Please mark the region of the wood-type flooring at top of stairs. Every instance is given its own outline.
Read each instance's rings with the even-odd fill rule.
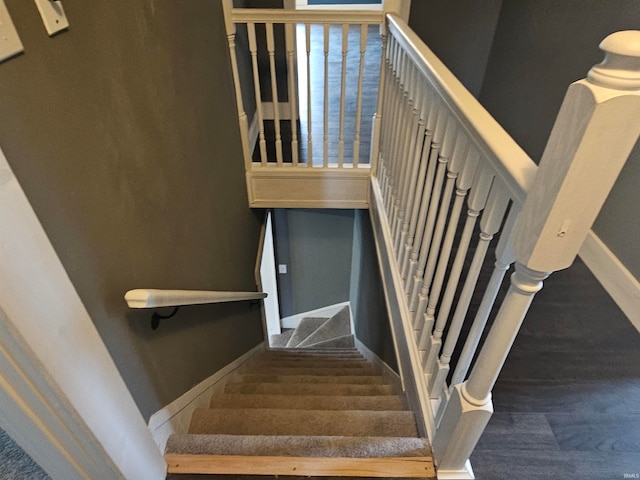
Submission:
[[[331,349],[289,349],[266,351],[242,368],[234,380],[226,384],[224,392],[212,397],[209,409],[199,409],[194,412],[188,434],[170,436],[166,450],[169,478],[173,479],[202,478],[203,474],[237,477],[243,475],[286,476],[416,478],[436,478],[430,448],[426,439],[418,437],[414,414],[407,409],[404,396],[391,385],[353,348]]]

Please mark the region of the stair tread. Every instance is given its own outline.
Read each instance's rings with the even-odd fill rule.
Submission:
[[[284,435],[280,436],[215,434],[211,435],[194,434],[170,435],[166,449],[166,453],[179,453],[225,455],[291,456],[312,457],[350,457],[357,458],[380,457],[416,457],[427,456],[432,454],[427,441],[423,438],[399,437],[307,436],[298,436]]]
[[[313,333],[309,335],[301,342],[296,346],[301,347],[312,346],[316,344],[341,337],[347,336],[351,334],[351,328],[349,308],[348,307],[344,307],[338,312],[316,329]],[[353,345],[344,345],[348,347]]]
[[[371,363],[361,359],[347,360],[310,359],[269,359],[267,360],[258,360],[247,364],[247,369],[253,366],[266,367],[281,368],[304,367],[308,368],[312,367],[327,368],[361,368],[372,367]]]
[[[295,330],[291,329],[292,330],[285,331],[280,334],[271,335],[270,339],[270,343],[272,347],[286,347],[287,343],[293,334]]]
[[[393,386],[389,385],[350,384],[332,383],[311,383],[307,384],[273,383],[247,383],[231,382],[225,386],[225,393],[240,393],[249,394],[258,393],[295,395],[296,394],[331,395],[391,395],[395,393]]]
[[[242,374],[237,376],[236,381],[243,383],[297,383],[306,384],[311,383],[364,384],[371,384],[380,385],[385,384],[384,379],[378,375],[348,375],[344,376],[326,375],[274,375],[265,373],[263,374]]]
[[[201,434],[266,435],[302,435],[325,436],[374,436],[397,437],[418,437],[414,414],[409,411],[362,411],[275,409],[255,409],[221,408],[219,409],[195,409],[188,433]]]
[[[349,368],[327,367],[273,367],[256,365],[243,368],[240,373],[265,373],[277,375],[284,375],[288,374],[301,375],[372,375],[378,374],[373,367],[353,367]]]
[[[302,343],[300,345],[306,344],[305,348],[328,347],[336,347],[351,346],[355,344],[354,336],[351,334],[349,334],[318,341],[315,340],[317,339],[309,340],[310,336]],[[313,343],[305,344],[308,340]]]
[[[406,410],[403,399],[397,395],[369,395],[365,396],[351,395],[297,395],[275,394],[257,394],[225,393],[211,397],[210,408],[217,408],[225,407],[232,408],[276,408],[310,410],[318,409],[329,410]]]
[[[306,317],[301,320],[296,328],[295,327],[294,333],[285,346],[295,348],[329,319],[328,317]]]

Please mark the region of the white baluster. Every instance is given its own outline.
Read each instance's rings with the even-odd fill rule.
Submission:
[[[259,146],[261,158],[261,165],[266,166],[268,160],[266,146],[266,142],[264,130],[264,120],[261,94],[260,79],[257,58],[257,46],[255,28],[255,24],[250,22],[247,26],[250,54],[251,54],[254,86],[259,132]]]
[[[413,168],[409,175],[409,183],[404,220],[401,231],[400,251],[398,258],[398,265],[402,267],[406,258],[410,253],[415,232],[425,179],[428,155],[428,146],[426,134],[426,122],[428,107],[428,99],[426,81],[419,72],[416,81],[417,97],[416,106],[417,116],[416,135],[412,152],[413,158]]]
[[[308,133],[307,142],[307,167],[312,168],[313,166],[313,146],[312,121],[311,78],[311,25],[307,23],[305,27],[306,63],[307,75],[307,135]]]
[[[410,64],[408,56],[404,50],[400,50],[399,85],[398,95],[397,120],[394,133],[392,140],[392,157],[393,161],[391,199],[391,232],[395,231],[398,216],[401,172],[404,166],[404,160],[401,155],[403,133],[406,127],[406,109],[408,93],[407,92],[408,73]]]
[[[392,44],[391,70],[392,68],[392,97],[391,116],[389,123],[389,127],[386,132],[386,159],[389,167],[387,187],[385,193],[385,204],[387,208],[387,215],[391,220],[392,214],[392,197],[393,185],[395,180],[394,175],[396,167],[396,163],[394,155],[394,146],[396,135],[395,134],[399,124],[399,107],[403,88],[400,82],[401,56],[401,52],[398,44],[395,40]]]
[[[454,188],[457,172],[447,171],[447,167],[453,142],[456,137],[457,129],[453,118],[449,116],[444,139],[441,148],[436,182],[441,186],[439,192],[434,188],[427,220],[426,231],[430,240],[428,245],[424,250],[421,246],[418,270],[412,292],[411,303],[414,307],[414,316],[416,320],[421,319],[426,310],[428,295],[435,271],[436,261],[443,236],[452,193]],[[444,191],[442,191],[442,183],[438,181],[441,177],[444,182]],[[417,300],[417,306],[414,305]]]
[[[342,24],[342,63],[341,80],[340,103],[340,121],[339,130],[338,153],[338,160],[339,168],[342,168],[344,163],[344,132],[345,112],[346,90],[347,57],[348,51],[348,46],[349,24]]]
[[[297,101],[298,91],[296,70],[295,51],[296,46],[295,37],[295,24],[286,24],[285,29],[287,52],[288,84],[289,90],[290,115],[292,138],[291,142],[292,156],[292,162],[293,166],[297,166],[299,162],[298,153],[298,139],[297,128],[298,112]]]
[[[231,0],[223,0],[223,6],[225,25],[230,56],[238,116],[245,169],[248,171],[252,168],[252,160],[251,151],[249,145],[249,130],[246,112],[243,105],[242,92],[237,60],[235,39],[236,35],[236,27],[231,18],[231,11],[233,6]]]
[[[409,216],[408,213],[410,195],[415,188],[415,184],[419,160],[415,154],[418,143],[422,144],[423,136],[419,131],[420,112],[422,104],[420,89],[418,87],[419,72],[416,66],[412,63],[411,65],[409,95],[409,102],[407,106],[407,127],[404,141],[405,145],[401,154],[405,161],[405,168],[401,175],[402,185],[402,193],[400,197],[400,206],[395,238],[394,250],[396,251],[397,260],[400,261],[401,255],[408,231]]]
[[[409,267],[409,274],[405,293],[410,294],[409,305],[410,311],[414,317],[414,326],[421,317],[414,315],[418,305],[418,297],[422,284],[437,215],[448,158],[440,155],[441,143],[444,139],[446,132],[446,126],[449,119],[449,115],[444,104],[440,102],[438,110],[438,117],[435,124],[431,149],[430,165],[427,174],[427,180],[431,186],[430,194],[427,200],[427,214],[421,234],[417,233],[415,237],[419,239],[414,249]],[[435,169],[433,181],[429,182],[430,169]]]
[[[452,319],[440,359],[429,368],[432,373],[430,384],[432,396],[437,397],[442,390],[449,371],[449,363],[459,336],[480,271],[490,242],[502,223],[509,201],[509,196],[506,190],[500,183],[496,182],[493,186],[487,204],[487,208],[483,214],[480,224],[480,237],[465,284],[461,293],[456,311]],[[459,281],[459,276],[467,251],[467,247],[475,224],[475,220],[485,204],[488,190],[487,185],[491,185],[491,175],[483,171],[478,177],[478,188],[477,195],[470,199],[470,207],[463,236],[467,240],[461,246],[458,257],[453,267],[449,285],[445,297],[448,301],[449,308]],[[440,338],[443,332],[449,310],[442,308],[438,315],[438,320],[433,337]],[[453,279],[453,270],[457,273],[455,284],[451,283]],[[448,303],[443,299],[443,305]],[[445,320],[441,321],[444,315]]]
[[[366,50],[367,46],[368,26],[363,23],[360,28],[360,53],[359,68],[357,92],[356,110],[355,129],[353,152],[353,168],[357,168],[359,163],[360,146],[361,122],[362,111],[363,85],[365,58]],[[379,88],[383,88],[380,85]]]
[[[272,99],[274,110],[275,140],[276,154],[276,158],[278,166],[282,166],[283,162],[281,131],[279,105],[277,79],[277,74],[275,64],[275,47],[273,23],[266,23],[267,50],[268,50],[271,85]]]
[[[329,109],[329,84],[328,80],[329,76],[329,64],[330,42],[330,35],[329,24],[324,24],[323,28],[324,74],[324,98],[323,121],[323,125],[324,129],[323,134],[323,167],[328,168],[329,131],[328,127]]]
[[[383,105],[384,100],[387,96],[387,69],[386,65],[387,55],[387,30],[384,21],[380,28],[381,32],[381,54],[379,78],[379,87],[376,106],[376,112],[373,117],[371,137],[370,163],[371,173],[374,176],[378,175],[379,167],[379,160],[380,134],[382,126],[382,118],[388,114]],[[380,176],[378,178],[385,178]]]
[[[402,268],[402,277],[405,282],[405,292],[408,296],[411,292],[420,250],[421,241],[423,238],[434,180],[438,161],[439,149],[439,144],[433,140],[433,133],[436,126],[436,122],[440,114],[440,104],[435,92],[430,90],[427,94],[430,100],[428,106],[425,135],[425,146],[423,152],[427,165],[424,183],[422,187],[421,200],[415,229],[410,234],[411,241],[410,250],[403,263]],[[425,83],[425,88],[428,88],[428,83]]]
[[[390,177],[388,133],[391,128],[393,117],[393,100],[395,93],[395,80],[393,72],[393,56],[395,49],[396,42],[394,37],[388,37],[385,63],[385,75],[384,73],[385,84],[383,89],[385,93],[383,99],[382,116],[380,120],[379,147],[380,166],[383,170],[381,193],[383,199],[385,199],[385,207],[387,207],[386,201]]]
[[[448,225],[445,235],[440,246],[441,229],[446,221],[449,208],[450,196],[443,196],[442,204],[434,238],[437,248],[431,251],[425,272],[425,279],[420,296],[428,299],[424,319],[424,323],[419,340],[419,348],[425,351],[424,365],[427,374],[432,371],[434,361],[440,348],[440,337],[448,316],[451,305],[444,302],[439,326],[443,329],[437,330],[431,335],[431,328],[435,320],[435,311],[439,301],[444,282],[445,275],[450,258],[452,248],[467,190],[457,187],[450,211]],[[460,171],[464,171],[464,163],[467,158],[468,140],[465,135],[460,135],[456,144],[458,153],[454,150],[448,169],[445,195],[447,195],[450,188],[449,182],[453,178],[453,183],[459,183],[457,179]],[[432,285],[428,286],[432,276],[433,275]],[[475,164],[468,167],[475,169]],[[434,272],[432,265],[437,265]],[[421,310],[420,304],[417,313]]]
[[[493,271],[476,314],[466,341],[458,361],[451,380],[452,385],[462,383],[465,379],[493,306],[506,272],[515,260],[511,242],[514,228],[520,212],[515,204],[511,209],[496,248],[496,260]],[[479,247],[488,247],[489,238],[485,235],[484,242],[480,243]]]

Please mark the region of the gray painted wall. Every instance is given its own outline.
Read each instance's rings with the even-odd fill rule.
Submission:
[[[398,368],[386,305],[381,276],[379,269],[372,228],[368,210],[355,210],[350,287],[350,302],[357,338],[393,369],[397,372]]]
[[[621,0],[520,0],[516,2],[504,2],[497,28],[480,99],[485,106],[534,160],[539,161],[568,84],[586,76],[587,71],[603,57],[597,46],[603,38],[614,31],[638,28],[640,16],[640,2]],[[640,216],[637,211],[640,200],[640,190],[637,183],[640,176],[640,149],[637,145],[634,151],[597,221],[594,230],[635,276],[640,279],[640,251],[637,246],[637,240],[640,236]]]
[[[349,294],[353,232],[353,210],[276,209],[274,213],[275,225],[276,256],[278,264],[287,263],[288,273],[278,275],[281,315],[285,317],[339,303],[349,301]]]
[[[150,312],[129,312],[122,297],[127,289],[143,287],[227,290],[255,290],[253,273],[261,216],[248,208],[229,59],[220,1],[183,0],[178,7],[171,1],[139,2],[117,1],[91,4],[78,0],[66,0],[64,5],[72,28],[51,39],[46,34],[34,2],[6,1],[26,49],[24,54],[0,65],[0,144],[140,409],[145,418],[263,340],[258,308],[250,311],[247,303],[188,307],[153,331],[149,327]]]
[[[416,0],[411,3],[409,25],[460,80],[476,98],[480,92],[495,29],[503,0]]]

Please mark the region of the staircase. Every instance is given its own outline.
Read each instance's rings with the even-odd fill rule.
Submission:
[[[223,393],[213,396],[208,409],[199,409],[194,412],[188,434],[172,435],[167,442],[166,456],[169,474],[204,474],[415,478],[436,478],[429,445],[426,439],[419,438],[413,412],[409,411],[403,394],[386,380],[353,346],[334,346],[353,342],[349,324],[349,311],[345,309],[329,319],[304,318],[295,330],[285,333],[288,343],[303,346],[268,350],[259,355],[240,371],[232,381],[227,383]],[[344,335],[345,320],[349,327],[348,334]]]

